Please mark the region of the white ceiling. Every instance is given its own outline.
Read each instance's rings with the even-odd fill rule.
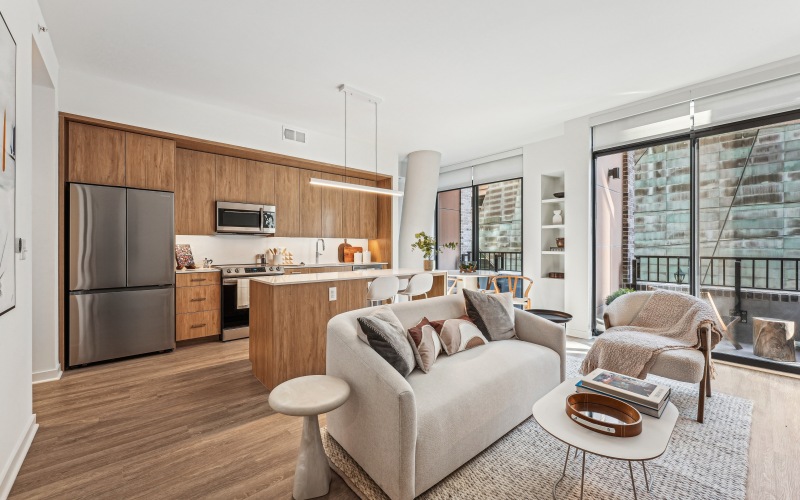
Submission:
[[[581,1],[485,0],[409,0],[392,2],[375,0],[238,1],[182,0],[40,0],[61,66],[200,99],[314,130],[341,135],[343,107],[337,84],[346,83],[385,98],[381,108],[381,138],[403,154],[422,148],[442,151],[444,165],[518,147],[531,141],[535,133],[565,121],[676,88],[800,54],[800,2],[793,0],[763,3],[735,0],[675,0],[668,2],[632,0]]]

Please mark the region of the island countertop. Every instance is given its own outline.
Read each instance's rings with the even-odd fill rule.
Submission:
[[[448,271],[442,270],[426,271],[419,269],[376,269],[368,270],[317,273],[256,277],[250,279],[254,281],[271,285],[284,285],[325,282],[342,281],[364,279],[372,279],[384,276],[395,276],[399,278],[405,278],[422,273],[429,273],[435,275],[446,275]]]

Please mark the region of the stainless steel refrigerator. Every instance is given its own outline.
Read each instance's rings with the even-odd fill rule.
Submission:
[[[69,366],[73,366],[135,355],[175,349],[174,267],[174,202],[172,193],[104,186],[70,184],[68,198],[69,209],[68,230],[68,310],[67,361]]]

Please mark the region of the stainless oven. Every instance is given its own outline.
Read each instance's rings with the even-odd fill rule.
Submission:
[[[248,264],[240,265],[228,265],[214,266],[220,269],[222,277],[221,311],[222,325],[222,340],[226,341],[249,337],[249,279],[255,277],[284,275],[284,268],[280,266],[269,266]]]
[[[274,235],[276,228],[276,206],[216,201],[216,233]]]

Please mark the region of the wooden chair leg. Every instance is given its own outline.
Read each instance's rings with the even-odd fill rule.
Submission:
[[[711,378],[710,367],[707,367],[706,382],[706,394],[707,398],[712,396],[711,385]]]
[[[697,421],[702,424],[704,420],[704,415],[705,399],[706,395],[705,386],[706,382],[704,377],[700,384],[699,389],[698,407],[697,414]]]

